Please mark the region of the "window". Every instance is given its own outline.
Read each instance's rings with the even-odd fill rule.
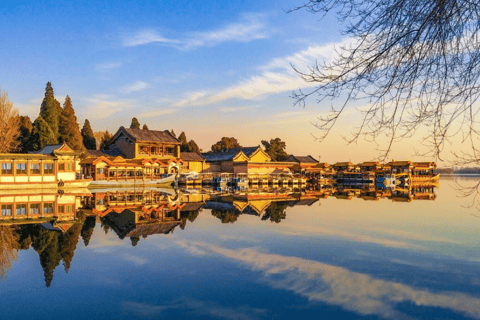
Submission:
[[[65,171],[65,163],[59,163],[58,168],[59,171]]]
[[[44,211],[43,209],[44,214],[52,214],[53,212],[53,207],[54,207],[53,203],[44,203]]]
[[[45,163],[44,166],[44,174],[53,174],[54,172],[53,167],[53,163]]]
[[[61,213],[65,213],[65,206],[63,205],[59,205],[58,208],[58,212],[56,212],[60,214]]]
[[[30,174],[38,174],[42,173],[40,171],[40,164],[38,163],[30,163]]]
[[[13,174],[12,169],[12,163],[8,162],[9,163],[2,163],[2,175],[9,175]]]
[[[73,205],[65,205],[65,213],[73,213]]]
[[[27,205],[25,204],[16,204],[16,215],[26,215],[27,209]]]
[[[16,174],[27,174],[27,167],[26,163],[16,163]]]
[[[105,169],[103,168],[97,168],[97,174],[104,174],[105,173]]]
[[[30,204],[30,210],[29,214],[32,215],[38,215],[40,212],[40,204],[38,203],[33,203],[35,204]]]
[[[66,170],[69,171],[74,171],[74,164],[72,163],[66,163]]]
[[[174,153],[174,148],[170,147],[168,147],[165,149],[165,153],[171,155],[175,154]]]
[[[2,205],[1,206],[1,210],[2,216],[11,216],[12,214],[12,204],[4,204]]]

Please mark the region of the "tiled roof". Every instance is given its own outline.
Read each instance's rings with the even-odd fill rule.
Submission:
[[[334,166],[341,166],[339,167],[348,166],[353,166],[353,163],[349,162],[338,162],[333,165]]]
[[[133,129],[121,127],[120,129],[124,129],[135,141],[151,141],[169,143],[177,144],[181,144],[181,141],[174,137],[168,130],[162,131],[147,130],[139,129]]]
[[[205,158],[200,154],[196,152],[181,152],[180,158],[183,160],[188,161],[205,161]]]
[[[306,156],[301,156],[289,155],[286,159],[285,161],[289,161],[303,163],[317,163],[320,161],[318,161],[311,156],[310,155]]]
[[[202,155],[206,160],[207,162],[224,161],[230,161],[241,151],[248,157],[249,157],[260,147],[258,146],[254,147],[250,147],[240,148],[231,149],[225,152],[220,152],[202,153]]]
[[[44,154],[49,155],[53,154],[54,151],[62,146],[62,144],[58,144],[54,145],[48,145],[46,146],[42,149],[34,153],[40,154]]]
[[[114,145],[110,145],[109,148],[109,150],[87,150],[87,153],[89,157],[98,157],[102,156],[109,157],[115,157],[119,156],[126,157],[121,150]]]

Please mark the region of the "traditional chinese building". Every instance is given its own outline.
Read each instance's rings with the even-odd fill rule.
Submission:
[[[0,175],[0,189],[19,189],[42,188],[54,188],[76,181],[76,161],[78,154],[65,143],[56,145],[48,145],[41,150],[35,153],[25,154],[0,154],[0,164],[1,168]]]
[[[270,156],[259,146],[254,147],[238,148],[229,150],[225,152],[221,152],[203,153],[202,155],[206,160],[206,167],[204,172],[244,173],[255,174],[265,174],[285,172],[291,172],[291,167],[296,163],[288,162],[281,162],[271,161]]]
[[[291,162],[296,163],[292,166],[292,170],[297,173],[305,173],[307,168],[311,168],[318,164],[320,162],[308,154],[308,156],[300,156],[290,155],[284,160],[287,162]]]

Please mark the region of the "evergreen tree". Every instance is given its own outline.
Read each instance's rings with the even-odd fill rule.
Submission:
[[[84,245],[87,247],[89,243],[94,230],[96,224],[96,220],[95,217],[87,217],[81,231],[81,236],[84,242]]]
[[[101,139],[100,148],[100,150],[108,150],[109,148],[109,143],[112,137],[112,136],[107,130],[103,135]]]
[[[234,137],[222,137],[220,141],[219,141],[213,145],[212,144],[211,151],[214,152],[225,152],[232,149],[238,148],[242,148],[242,147]]]
[[[187,138],[186,139],[186,134],[182,131],[178,138],[181,142],[181,147],[180,145],[181,152],[189,152]]]
[[[202,151],[195,142],[196,141],[190,140],[187,145],[188,151],[190,152],[194,152],[201,153]]]
[[[149,126],[148,128],[147,124],[144,124],[142,128],[142,130],[149,130]]]
[[[172,129],[170,133],[176,138],[176,135],[173,129]]]
[[[140,124],[136,117],[133,117],[132,120],[130,127],[132,129],[140,129]]]
[[[46,87],[45,96],[42,102],[40,110],[40,114],[44,120],[50,127],[53,133],[57,143],[59,136],[60,136],[59,131],[59,124],[60,118],[62,111],[60,104],[54,97],[54,92],[50,82],[48,82]]]
[[[20,135],[19,140],[20,144],[19,147],[19,151],[22,153],[28,153],[29,151],[33,151],[31,144],[31,135],[33,127],[33,125],[29,117],[27,116],[19,116],[20,122]]]
[[[60,135],[59,142],[66,142],[72,149],[80,151],[86,150],[83,143],[83,138],[80,132],[79,126],[77,120],[72,104],[70,97],[67,95],[65,100],[64,105],[60,119],[59,127],[59,131]]]
[[[33,151],[39,150],[48,145],[56,144],[57,140],[51,128],[45,120],[39,115],[33,124],[29,142],[29,145]]]
[[[81,134],[83,138],[83,143],[86,149],[91,150],[96,150],[96,140],[92,129],[90,123],[88,119],[86,119],[84,123],[84,125],[81,131]]]

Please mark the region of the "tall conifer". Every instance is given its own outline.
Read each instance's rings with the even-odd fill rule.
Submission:
[[[32,150],[39,150],[47,145],[56,144],[57,140],[54,135],[50,127],[46,121],[39,115],[33,124],[29,143],[31,146]]]
[[[147,124],[144,124],[142,128],[142,130],[149,130],[149,128]]]
[[[96,141],[93,130],[92,129],[90,123],[88,119],[86,119],[84,123],[84,125],[81,131],[81,134],[83,138],[83,143],[86,149],[91,150],[96,150]]]
[[[137,118],[135,117],[133,117],[132,120],[130,127],[132,129],[140,129],[140,124]]]
[[[46,86],[45,96],[42,102],[40,110],[40,115],[49,126],[54,134],[55,138],[58,142],[59,134],[59,123],[62,110],[60,104],[54,97],[54,92],[50,82],[48,82]]]
[[[33,127],[33,125],[29,117],[27,116],[19,116],[20,120],[20,135],[19,140],[20,144],[19,147],[19,151],[22,153],[27,153],[30,151],[35,151],[32,149],[31,142],[31,135]]]
[[[77,120],[72,104],[71,98],[67,95],[65,100],[60,119],[59,127],[59,131],[60,135],[59,142],[66,142],[69,146],[75,150],[81,151],[85,150],[83,142],[83,138],[80,132],[79,126]]]

